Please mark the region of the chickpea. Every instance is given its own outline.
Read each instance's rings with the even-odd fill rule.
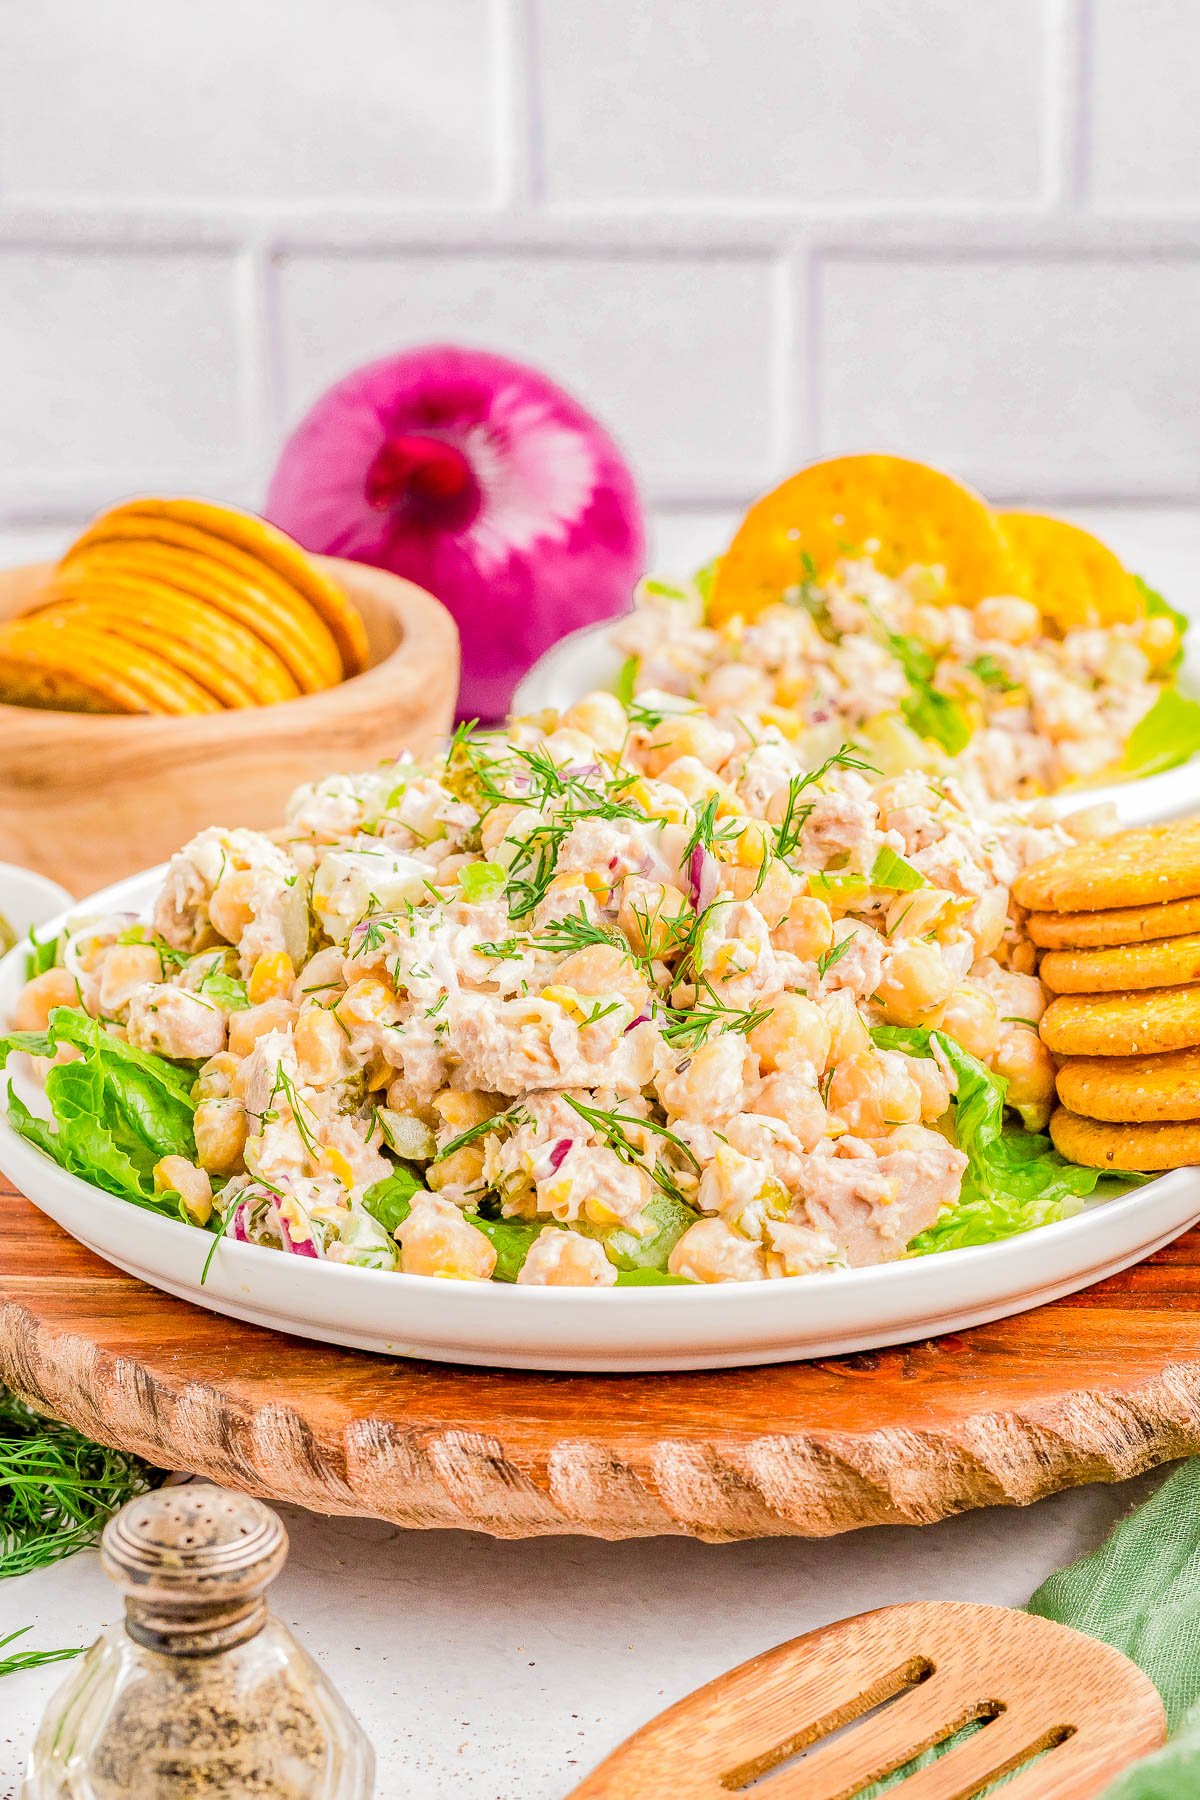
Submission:
[[[297,1009],[288,999],[278,996],[257,1006],[234,1012],[229,1016],[228,1048],[234,1056],[245,1057],[250,1054],[258,1038],[270,1032],[285,1030],[297,1021]]]
[[[1173,656],[1178,645],[1178,633],[1173,621],[1164,614],[1147,618],[1142,622],[1138,630],[1138,636],[1141,647],[1152,667],[1159,667]]]
[[[933,1058],[911,1057],[904,1055],[903,1060],[907,1074],[920,1093],[920,1117],[922,1121],[936,1121],[947,1111],[951,1101],[951,1086],[949,1078],[938,1063]]]
[[[975,903],[965,920],[966,928],[974,941],[977,957],[992,956],[1003,940],[1008,918],[1009,892],[1006,887],[995,886],[988,889]]]
[[[668,959],[678,954],[683,945],[694,914],[687,898],[679,888],[671,884],[650,881],[638,876],[627,876],[623,882],[617,924],[639,955]]]
[[[351,1029],[376,1022],[390,1023],[395,1019],[396,995],[389,983],[376,977],[366,977],[357,981],[338,999],[333,1010],[337,1019]]]
[[[50,1015],[57,1007],[77,1008],[80,1002],[76,979],[65,968],[54,967],[32,978],[24,987],[13,1010],[11,1023],[14,1030],[41,1032],[48,1026]]]
[[[816,961],[831,948],[833,939],[833,921],[829,907],[821,900],[801,895],[792,899],[783,920],[772,929],[772,943],[776,948],[796,956],[804,961]]]
[[[1018,1111],[1027,1130],[1041,1131],[1049,1121],[1055,1098],[1055,1063],[1036,1032],[1025,1027],[1011,1026],[1003,1031],[992,1062],[993,1070],[1008,1082],[1007,1103]]]
[[[812,1151],[825,1135],[828,1128],[828,1119],[825,1105],[815,1087],[798,1074],[786,1070],[769,1076],[753,1104],[754,1111],[781,1120],[805,1152]]]
[[[689,1227],[675,1245],[668,1260],[668,1270],[671,1274],[706,1283],[765,1279],[765,1258],[760,1245],[736,1233],[721,1218],[706,1218]]]
[[[1034,975],[1012,971],[1000,971],[994,975],[989,985],[1002,1022],[1028,1022],[1034,1025],[1041,1019],[1047,1005],[1045,990],[1039,978]]]
[[[905,1026],[914,1026],[930,1022],[949,997],[955,985],[955,978],[934,946],[917,940],[896,948],[886,960],[876,995],[889,1022]]]
[[[697,807],[704,805],[715,795],[724,804],[725,810],[730,810],[738,804],[734,790],[699,759],[690,756],[677,758],[660,771],[659,780],[682,795],[686,801]]]
[[[896,1125],[915,1123],[921,1118],[921,1092],[898,1057],[890,1058],[868,1050],[835,1067],[828,1094],[828,1109],[856,1136],[871,1138],[882,1136]]]
[[[740,713],[758,712],[771,703],[772,696],[769,680],[761,671],[745,664],[726,663],[717,666],[705,681],[702,692],[705,705],[712,712],[728,710]]]
[[[388,1108],[397,1113],[417,1119],[430,1128],[441,1123],[440,1116],[433,1107],[420,1097],[417,1090],[407,1078],[400,1074],[394,1074],[387,1088],[386,1099]]]
[[[972,1055],[985,1062],[990,1062],[999,1041],[1001,1027],[997,1008],[990,995],[970,985],[963,985],[954,989],[942,1012],[940,1027]]]
[[[485,1156],[484,1144],[477,1140],[463,1146],[430,1165],[425,1174],[426,1184],[431,1191],[439,1192],[453,1186],[464,1191],[477,1185],[482,1180]]]
[[[658,1078],[659,1093],[668,1112],[674,1116],[700,1121],[710,1121],[726,1115],[742,1096],[746,1060],[744,1041],[729,1032],[701,1046],[675,1075]]]
[[[748,1041],[766,1071],[793,1069],[806,1064],[819,1074],[825,1067],[831,1044],[831,1030],[825,1016],[811,999],[785,991],[770,1002],[771,1010],[768,1016],[751,1031]]]
[[[211,1098],[202,1100],[197,1107],[194,1120],[194,1129],[198,1160],[202,1168],[210,1174],[227,1175],[240,1170],[247,1134],[247,1120],[243,1102],[232,1098]]]
[[[628,954],[614,945],[590,945],[568,956],[555,972],[555,983],[571,987],[578,993],[586,995],[618,994],[640,1012],[648,999],[648,989],[645,979]]]
[[[566,710],[562,717],[562,725],[580,732],[602,751],[613,753],[620,752],[628,734],[629,724],[624,709],[614,695],[603,691],[595,691],[586,695]]]
[[[467,1221],[453,1204],[426,1194],[415,1202],[408,1218],[396,1228],[395,1236],[401,1247],[402,1272],[478,1281],[489,1280],[495,1266],[496,1252],[488,1238]]]
[[[441,1121],[456,1134],[480,1124],[494,1116],[498,1109],[498,1103],[490,1096],[478,1090],[456,1090],[448,1087],[442,1089],[434,1096],[433,1107]]]
[[[153,1179],[155,1191],[160,1194],[173,1190],[179,1193],[185,1209],[195,1224],[203,1225],[212,1214],[212,1188],[208,1174],[182,1156],[168,1155],[160,1160],[153,1168]]]
[[[973,621],[976,634],[982,639],[998,639],[1013,645],[1022,645],[1031,642],[1039,635],[1042,625],[1040,612],[1032,602],[1015,596],[993,596],[981,600],[974,609]]]
[[[208,1059],[198,1071],[196,1087],[198,1097],[202,1100],[228,1097],[232,1090],[232,1080],[240,1066],[238,1058],[223,1050]]]
[[[784,919],[802,881],[780,859],[772,859],[765,871],[741,866],[725,867],[722,882],[736,899],[751,901],[771,931]]]
[[[145,982],[159,982],[162,978],[162,966],[159,952],[151,944],[114,944],[105,953],[101,964],[98,996],[100,1011],[107,1016],[113,1016],[126,1006],[134,990]]]
[[[325,1086],[349,1072],[351,1067],[349,1048],[345,1033],[333,1015],[316,1004],[310,1004],[300,1013],[295,1026],[294,1040],[298,1073],[302,1083],[315,1087]]]
[[[642,761],[647,773],[653,776],[662,775],[670,763],[682,758],[691,758],[710,768],[719,764],[727,753],[728,738],[712,720],[702,713],[689,713],[681,715],[669,715],[655,728],[642,752]]]
[[[600,1243],[574,1232],[545,1227],[534,1241],[517,1277],[518,1284],[535,1285],[602,1287],[615,1285],[618,1272],[606,1255]]]
[[[830,1027],[831,1043],[826,1069],[871,1048],[869,1033],[849,990],[841,989],[822,996],[817,1003]]]
[[[481,843],[485,853],[489,853],[497,847],[505,837],[510,827],[525,809],[511,804],[502,804],[493,808],[483,819],[480,828]]]
[[[343,985],[343,966],[344,952],[340,946],[331,946],[317,952],[300,970],[296,976],[291,997],[299,1007],[314,996],[325,997]]]
[[[216,887],[209,901],[209,918],[215,930],[229,943],[236,945],[254,917],[250,899],[256,880],[254,870],[242,869],[227,872]]]

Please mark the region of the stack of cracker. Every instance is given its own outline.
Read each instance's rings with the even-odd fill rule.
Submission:
[[[1013,886],[1017,902],[1031,911],[1026,929],[1042,953],[1039,974],[1054,997],[1039,1024],[1042,1040],[1060,1062],[1057,1077],[1058,1106],[1049,1127],[1056,1148],[1071,1161],[1097,1168],[1154,1171],[1200,1163],[1200,819],[1124,832],[1072,847],[1027,869]]]

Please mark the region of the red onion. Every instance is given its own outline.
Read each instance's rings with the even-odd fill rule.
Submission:
[[[702,913],[714,902],[719,888],[719,877],[718,864],[710,851],[705,846],[697,844],[689,859],[687,871],[690,898],[697,912]]]
[[[556,1171],[567,1156],[572,1146],[572,1140],[563,1139],[556,1142],[551,1149],[549,1155],[550,1170]]]
[[[238,1242],[247,1243],[251,1242],[247,1229],[248,1203],[243,1202],[236,1210],[232,1218],[230,1235]]]
[[[287,1251],[297,1255],[317,1258],[317,1251],[311,1239],[303,1240],[294,1239],[291,1234],[278,1206],[276,1210],[278,1227],[283,1247]]]
[[[459,627],[464,655],[459,717],[503,718],[515,683],[537,657],[565,633],[628,610],[643,563],[643,525],[633,477],[610,435],[566,392],[528,366],[485,352],[438,345],[392,355],[354,371],[321,396],[286,443],[269,489],[265,514],[310,549],[386,568],[427,588],[447,605]]]

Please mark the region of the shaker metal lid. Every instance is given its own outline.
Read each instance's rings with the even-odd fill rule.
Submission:
[[[105,1526],[101,1544],[101,1560],[106,1571],[127,1593],[183,1600],[188,1595],[222,1604],[260,1592],[279,1572],[287,1556],[288,1538],[280,1518],[259,1500],[208,1483],[191,1483],[148,1492],[127,1503]]]

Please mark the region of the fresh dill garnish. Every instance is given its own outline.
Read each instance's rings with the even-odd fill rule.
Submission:
[[[14,1395],[0,1387],[0,1578],[19,1575],[49,1565],[97,1542],[106,1519],[125,1502],[151,1485],[151,1466],[132,1454],[96,1445],[65,1424],[38,1416]],[[0,1662],[0,1672],[7,1672],[7,1662]],[[34,1666],[17,1660],[15,1666]]]
[[[800,796],[807,788],[820,785],[833,770],[840,769],[878,774],[875,766],[859,755],[852,744],[844,743],[816,769],[793,777],[790,781],[784,814],[776,831],[776,850],[779,857],[785,857],[799,847],[802,831],[815,805],[815,801],[800,805]]]
[[[706,977],[695,983],[697,996],[691,1007],[683,1008],[666,1007],[661,1032],[664,1040],[674,1048],[694,1051],[707,1041],[711,1033],[736,1032],[746,1036],[771,1015],[773,1009],[768,1005],[741,1009],[725,1006]],[[702,993],[706,1002],[699,1000]]]
[[[661,1160],[649,1164],[646,1156],[629,1137],[627,1127],[652,1134],[668,1142],[684,1156],[696,1172],[700,1173],[700,1164],[688,1146],[673,1132],[646,1119],[634,1115],[592,1107],[568,1094],[562,1096],[598,1136],[602,1137],[619,1160],[630,1166],[642,1168],[662,1191],[683,1204],[689,1204],[673,1175]]]
[[[0,1678],[7,1675],[76,1658],[86,1652],[86,1645],[50,1651],[23,1651],[0,1657]],[[33,1626],[24,1626],[0,1639],[0,1652],[31,1630]]]
[[[458,1150],[495,1130],[504,1127],[514,1129],[529,1118],[527,1111],[521,1104],[516,1104],[506,1110],[465,1129],[439,1150],[434,1162],[440,1162]]]
[[[827,971],[845,955],[857,935],[857,931],[851,931],[829,950],[823,953],[817,960],[818,975],[824,977]]]
[[[312,1127],[305,1118],[306,1102],[301,1098],[289,1073],[281,1063],[277,1066],[271,1098],[275,1098],[276,1094],[282,1093],[288,1105],[298,1132],[305,1148],[310,1156],[318,1155],[320,1148]]]
[[[547,924],[536,938],[530,940],[533,946],[553,952],[570,952],[590,946],[618,947],[624,951],[627,947],[624,940],[614,928],[605,928],[595,924],[587,917],[582,900],[577,912]]]

